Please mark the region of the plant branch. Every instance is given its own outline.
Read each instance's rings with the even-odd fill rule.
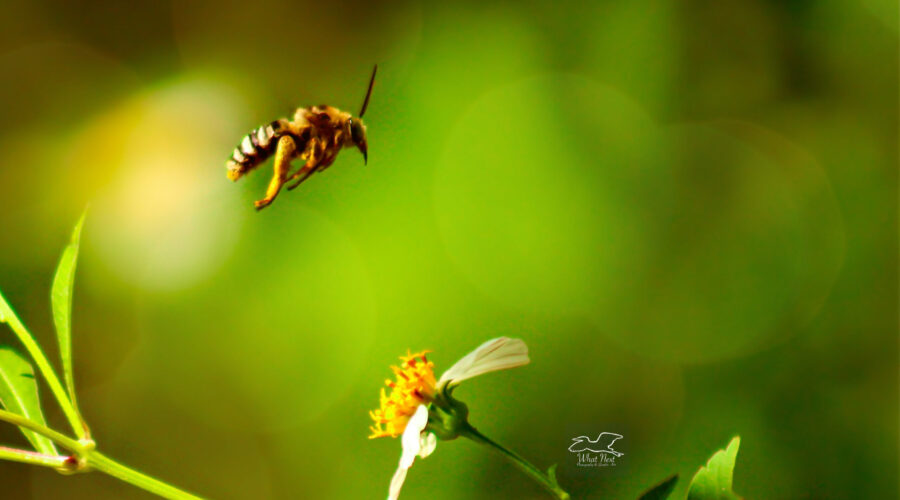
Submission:
[[[8,447],[0,446],[0,459],[13,461],[35,465],[56,468],[63,468],[68,457],[57,455],[48,455],[26,450],[22,450]]]
[[[75,409],[59,379],[43,352],[32,336],[21,322],[0,292],[0,322],[7,322],[26,349],[34,361],[58,402],[77,437],[81,439],[87,438],[85,427],[82,423],[79,413]]]
[[[4,421],[32,431],[48,438],[63,447],[75,453],[84,453],[89,450],[85,445],[76,440],[62,434],[21,415],[4,410],[0,410],[0,421]]]
[[[33,421],[23,416],[0,409],[0,420],[31,430],[52,440],[61,446],[70,450],[85,464],[89,467],[168,499],[177,500],[196,500],[201,498],[139,472],[107,457],[93,448]],[[65,461],[70,457],[44,455],[39,453],[0,447],[0,459],[5,459],[63,469],[66,465]]]
[[[172,500],[202,500],[202,498],[189,493],[130,468],[98,452],[88,452],[85,458],[87,465],[97,470],[162,497]]]
[[[551,475],[546,474],[528,461],[516,453],[506,448],[487,437],[482,434],[469,424],[467,422],[459,434],[478,443],[489,447],[500,453],[519,469],[538,483],[554,496],[560,500],[566,500],[570,499],[570,495],[559,486],[552,472],[554,467],[551,467]]]

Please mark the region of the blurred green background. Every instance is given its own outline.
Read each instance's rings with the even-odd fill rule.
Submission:
[[[0,4],[0,151],[0,290],[54,356],[49,297],[53,268],[84,205],[90,204],[74,296],[74,350],[81,405],[102,450],[130,465],[212,498],[383,498],[400,453],[399,440],[367,440],[368,415],[391,363],[408,349],[431,349],[438,373],[487,338],[503,335],[523,337],[531,349],[532,365],[467,382],[456,394],[470,405],[472,424],[544,467],[559,461],[560,482],[577,498],[630,498],[674,471],[686,479],[735,433],[743,436],[734,488],[749,499],[898,498],[897,214],[898,8],[895,0],[750,1],[473,2],[451,6],[410,1],[382,2],[37,2],[8,0]],[[342,153],[335,166],[256,214],[251,202],[263,196],[271,165],[233,185],[225,176],[224,162],[243,134],[302,105],[327,103],[356,113],[374,62],[381,66],[368,114],[369,165],[352,149]],[[447,442],[411,469],[403,498],[546,498],[540,490],[497,456],[465,441]],[[1,463],[2,498],[148,498],[140,491],[99,474],[66,477],[21,465]],[[573,466],[567,448],[573,436],[622,433],[620,466],[585,471]],[[2,443],[23,442],[16,430],[1,429]]]

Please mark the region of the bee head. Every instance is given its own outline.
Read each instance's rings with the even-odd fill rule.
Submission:
[[[364,160],[367,164],[367,147],[366,128],[361,119],[357,118],[355,119],[351,118],[349,121],[350,137],[352,142],[360,151],[363,154]]]

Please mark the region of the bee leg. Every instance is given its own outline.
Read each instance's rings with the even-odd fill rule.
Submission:
[[[294,189],[307,179],[311,174],[315,172],[315,166],[311,166],[308,164],[302,167],[299,171],[292,176],[290,180],[299,179],[295,182],[287,187],[289,191]]]
[[[336,158],[337,154],[333,151],[326,154],[326,155],[319,164],[316,170],[317,172],[321,172],[325,170],[333,164]]]
[[[293,180],[294,178],[298,178],[297,182],[287,187],[289,191],[294,189],[306,180],[310,176],[314,173],[321,172],[330,165],[330,162],[324,161],[313,166],[307,165],[303,167],[288,180]]]
[[[319,152],[320,147],[320,143],[314,139],[311,139],[308,154],[308,159],[305,165],[302,167],[287,180],[289,181],[297,179],[296,182],[288,186],[289,191],[294,189],[302,183],[311,175],[316,172],[322,152]]]
[[[256,201],[255,206],[258,211],[264,208],[273,202],[287,179],[290,168],[290,162],[296,155],[296,145],[293,139],[289,136],[285,135],[280,138],[277,145],[276,154],[274,164],[274,173],[267,189],[266,196],[264,199]]]
[[[318,172],[322,172],[332,165],[336,159],[337,155],[341,148],[341,131],[338,130],[333,141],[324,153],[323,158],[319,163],[319,165],[316,170]]]

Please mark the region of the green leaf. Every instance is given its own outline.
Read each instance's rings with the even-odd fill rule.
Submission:
[[[72,405],[77,409],[75,392],[72,356],[71,323],[72,297],[74,277],[78,256],[81,232],[86,214],[86,210],[81,216],[73,231],[70,242],[64,251],[60,259],[53,282],[51,292],[53,319],[57,334],[62,362],[64,379]]]
[[[678,475],[674,474],[642,494],[639,498],[639,500],[663,500],[668,499],[674,489],[678,479]]]
[[[42,425],[46,425],[41,409],[37,385],[31,364],[23,357],[9,346],[0,346],[0,403],[6,410],[26,417]],[[25,436],[38,452],[50,455],[58,455],[55,444],[45,437],[25,429],[21,429]]]
[[[555,487],[559,487],[558,481],[556,476],[557,464],[553,464],[548,468],[547,473],[548,478],[551,484],[555,486]]]
[[[690,485],[687,500],[737,500],[741,498],[732,491],[733,471],[740,443],[740,437],[734,437],[725,450],[719,450],[710,458],[706,466],[700,468],[693,478]]]

